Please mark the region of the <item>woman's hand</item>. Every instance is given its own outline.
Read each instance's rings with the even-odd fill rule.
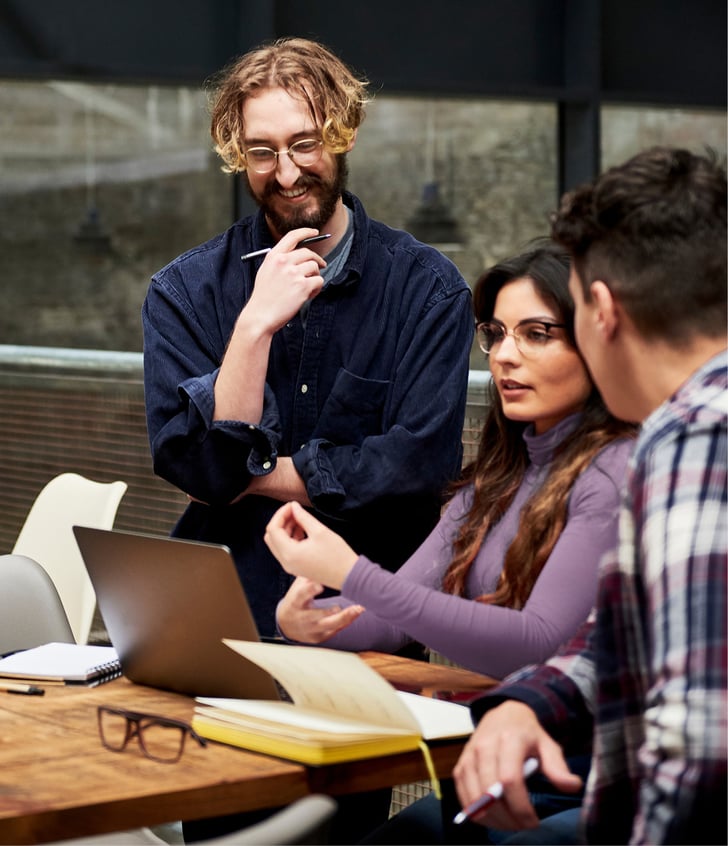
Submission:
[[[312,600],[323,590],[323,586],[304,577],[297,577],[278,605],[276,615],[278,628],[287,639],[307,643],[320,643],[328,639],[354,621],[365,609],[359,605],[348,606],[342,609],[338,606],[326,608],[313,608]]]
[[[267,526],[264,539],[273,554],[289,574],[306,577],[334,589],[340,590],[348,574],[359,557],[339,535],[327,528],[296,502],[288,502],[274,514]]]

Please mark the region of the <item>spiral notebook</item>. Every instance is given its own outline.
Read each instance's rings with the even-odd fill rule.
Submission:
[[[37,647],[17,652],[0,659],[0,678],[31,682],[51,683],[82,684],[93,686],[117,677],[121,674],[121,666],[115,649],[111,646],[50,642]]]

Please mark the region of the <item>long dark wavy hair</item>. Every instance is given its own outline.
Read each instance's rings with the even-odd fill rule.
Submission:
[[[566,522],[569,495],[575,481],[600,450],[616,439],[635,435],[636,427],[612,417],[595,387],[585,403],[578,426],[556,451],[547,477],[522,508],[517,533],[507,551],[499,581],[494,591],[477,597],[477,601],[517,609],[523,607]],[[477,457],[465,469],[453,492],[471,483],[473,487],[472,503],[453,544],[453,558],[443,578],[443,590],[463,597],[469,571],[487,533],[507,511],[521,483],[529,461],[523,433],[528,424],[509,420],[504,414],[497,390],[491,380],[489,387],[489,410],[482,431]],[[565,252],[549,240],[531,244],[528,251],[494,266],[481,275],[474,288],[473,306],[477,322],[492,320],[497,293],[509,282],[526,277],[532,281],[540,298],[554,310],[557,321],[565,324],[569,343],[576,349],[574,334],[574,304],[568,289],[569,259]]]

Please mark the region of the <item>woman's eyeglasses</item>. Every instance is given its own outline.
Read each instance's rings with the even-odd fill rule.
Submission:
[[[183,752],[186,738],[188,734],[202,747],[206,747],[206,741],[195,732],[190,725],[183,721],[154,715],[103,706],[98,706],[98,723],[101,740],[104,747],[112,751],[121,752],[126,748],[130,740],[136,737],[140,747],[145,756],[156,761],[173,763],[179,760]]]
[[[500,323],[491,321],[479,323],[476,328],[476,335],[480,349],[488,356],[502,343],[508,335],[512,336],[518,349],[523,355],[530,356],[538,355],[548,343],[556,338],[551,332],[555,329],[566,329],[566,324],[536,320],[523,320],[514,329],[509,331]]]

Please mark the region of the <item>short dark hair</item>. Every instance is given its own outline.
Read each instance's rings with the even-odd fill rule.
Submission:
[[[718,337],[726,332],[727,297],[726,172],[713,151],[701,156],[684,149],[655,146],[604,172],[593,182],[564,195],[559,209],[552,217],[552,238],[570,252],[587,301],[592,281],[602,280],[626,310],[638,331],[647,339],[668,339],[681,346],[697,336]]]

